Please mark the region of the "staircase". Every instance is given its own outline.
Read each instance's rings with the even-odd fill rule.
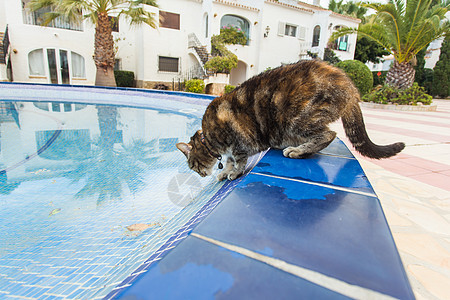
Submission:
[[[201,62],[201,66],[203,71],[203,77],[207,77],[211,75],[204,67],[205,63],[212,58],[212,56],[207,50],[207,46],[201,44],[194,32],[188,35],[188,48],[193,48],[194,50]]]
[[[0,32],[0,63],[2,64],[6,64],[7,62],[6,58],[8,54],[10,41],[9,43],[9,40],[8,27],[7,25],[5,32]]]
[[[201,45],[203,46],[195,46],[193,47],[194,49],[197,53],[201,60],[203,64],[203,65],[212,57],[210,53],[208,53],[207,48],[208,47]]]
[[[3,40],[5,35],[4,36],[4,32],[0,32],[0,63],[5,64],[6,62],[3,44]]]

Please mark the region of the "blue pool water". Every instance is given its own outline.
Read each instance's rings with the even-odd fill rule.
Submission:
[[[185,158],[174,146],[177,141],[186,141],[201,126],[201,117],[210,97],[125,90],[25,85],[0,83],[0,299],[26,297],[40,299],[101,299],[159,250],[172,246],[167,241],[177,233],[180,239],[185,235],[179,230],[195,218],[205,205],[223,186],[212,177],[202,179],[188,170]]]

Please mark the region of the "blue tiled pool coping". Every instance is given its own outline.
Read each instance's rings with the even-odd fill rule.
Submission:
[[[308,159],[298,160],[284,158],[280,150],[270,150],[249,173],[246,177],[240,180],[237,184],[207,217],[193,229],[191,234],[161,260],[153,264],[129,287],[116,295],[115,299],[137,299],[224,298],[231,299],[240,298],[349,299],[353,298],[364,299],[415,299],[378,199],[358,162],[342,142],[336,139],[328,148]]]

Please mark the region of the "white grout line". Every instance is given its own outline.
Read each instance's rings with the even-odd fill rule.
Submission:
[[[373,197],[377,197],[376,193],[371,193],[359,191],[353,189],[347,188],[342,187],[329,184],[320,183],[316,182],[292,178],[279,176],[260,173],[256,172],[252,172],[251,174],[256,175],[274,178],[279,179],[286,180],[303,183],[333,189],[347,192],[366,196]]]
[[[351,157],[339,155],[324,153],[318,152],[315,154],[319,155],[333,157],[341,158],[345,159],[354,160],[358,160],[354,157]]]
[[[375,300],[386,300],[397,299],[390,296],[376,291],[348,283],[321,273],[297,266],[278,259],[255,252],[248,249],[222,242],[196,233],[190,235],[216,245],[243,255],[271,266],[306,280],[315,284],[349,297],[356,299]]]

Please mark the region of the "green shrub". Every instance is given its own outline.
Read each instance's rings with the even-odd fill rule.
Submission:
[[[432,92],[433,83],[434,73],[433,69],[425,68],[424,67],[422,78],[423,79],[422,83],[419,83],[419,85],[423,86],[427,94],[433,95]]]
[[[229,74],[231,70],[232,69],[237,67],[238,60],[236,55],[232,54],[230,54],[226,56],[218,56],[214,57],[208,61],[205,65],[205,68],[209,71],[211,71],[215,73],[224,73]]]
[[[131,71],[115,70],[114,73],[115,78],[117,87],[133,87],[135,86],[134,79],[134,72]]]
[[[244,32],[239,27],[231,25],[226,25],[228,26],[223,26],[220,30],[220,34],[222,42],[226,44],[237,44],[246,45],[247,43],[247,38]]]
[[[205,88],[205,85],[203,80],[199,79],[192,79],[185,82],[185,91],[195,93],[203,93]]]
[[[341,61],[337,56],[335,52],[331,49],[327,47],[327,48],[324,49],[324,56],[323,60],[331,64],[331,65],[335,65]]]
[[[388,71],[374,71],[372,72],[373,82],[373,87],[375,87],[379,85],[384,85],[385,79]]]
[[[245,35],[240,28],[231,26],[226,26],[221,29],[221,33],[218,35],[213,35],[211,39],[211,53],[214,57],[205,63],[205,69],[211,72],[218,73],[224,73],[229,74],[232,69],[237,67],[238,60],[237,56],[230,51],[226,48],[226,44],[244,44],[248,41]]]
[[[372,89],[373,85],[373,79],[372,74],[369,68],[363,63],[359,61],[355,60],[346,60],[348,61],[343,61],[336,64],[336,67],[338,67],[345,71],[350,78],[358,89],[361,95],[362,96],[368,93]]]
[[[414,105],[421,103],[425,105],[431,104],[432,100],[432,96],[426,94],[425,89],[421,87],[415,82],[411,88],[406,89],[402,90],[394,87],[390,85],[386,85],[369,93],[362,97],[362,100],[366,102],[372,102],[384,104]]]
[[[229,93],[235,89],[236,87],[237,86],[230,85],[226,85],[225,88],[225,93]]]

